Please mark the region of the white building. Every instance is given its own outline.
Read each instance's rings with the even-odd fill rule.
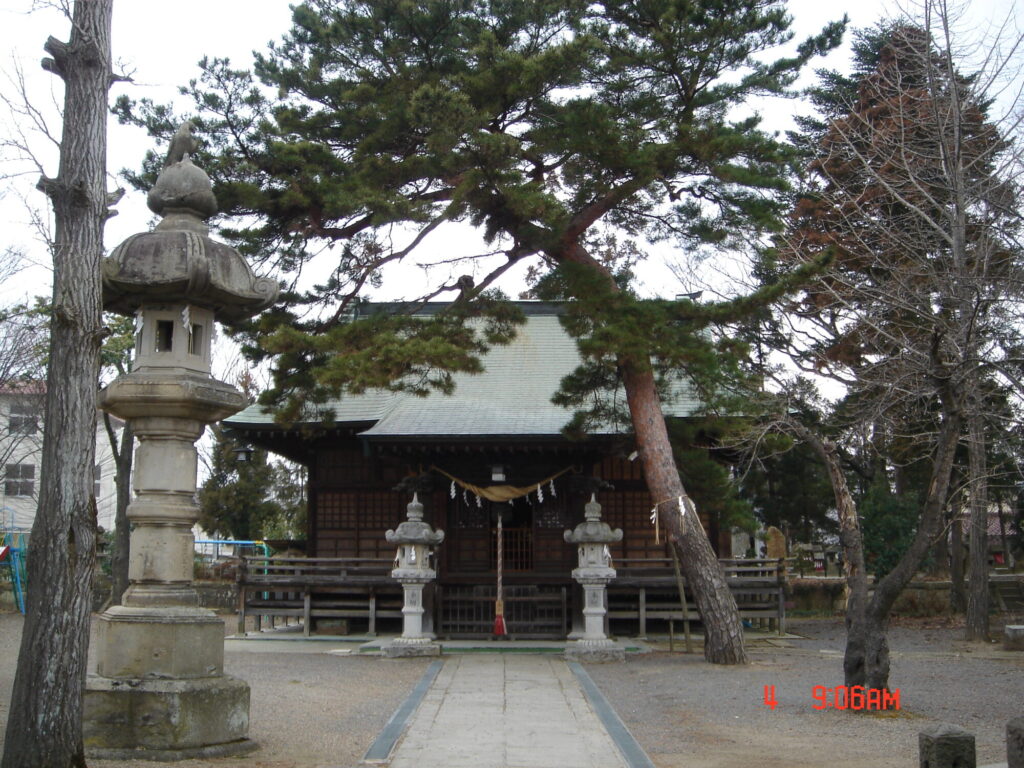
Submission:
[[[44,403],[44,385],[41,381],[0,387],[0,466],[3,476],[0,486],[0,529],[24,531],[31,529],[35,517],[41,478],[42,434]],[[96,497],[99,526],[106,531],[113,530],[116,507],[115,468],[113,455],[101,414],[97,412],[96,463],[94,469],[94,492]],[[123,423],[114,418],[115,434],[119,439]]]

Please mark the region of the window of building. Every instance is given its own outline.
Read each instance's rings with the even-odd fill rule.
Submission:
[[[13,434],[15,433],[29,435],[34,435],[38,430],[38,414],[36,408],[31,404],[12,402],[10,406],[9,419],[9,431]]]
[[[5,475],[5,496],[32,496],[34,492],[35,466],[31,464],[7,464]]]
[[[94,497],[98,499],[101,495],[102,466],[99,464],[94,465],[94,486],[93,493]]]

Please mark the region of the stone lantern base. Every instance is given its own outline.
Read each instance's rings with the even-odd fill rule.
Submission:
[[[625,660],[625,651],[624,647],[609,639],[597,640],[584,640],[574,641],[566,646],[565,658],[572,661],[593,662],[621,662]]]
[[[224,625],[222,619],[208,609],[185,606],[161,607],[113,606],[101,615],[97,628],[98,663],[96,673],[104,678],[125,679],[176,678],[181,679],[215,677],[223,674],[224,642]]]
[[[222,676],[187,680],[175,679],[120,680],[90,675],[87,682],[84,703],[83,736],[87,757],[101,759],[139,759],[166,761],[227,756],[247,753],[257,748],[257,744],[247,738],[249,722],[249,685],[243,681],[229,676]]]
[[[383,654],[388,658],[436,656],[441,655],[441,646],[429,638],[404,638],[400,637],[393,640],[382,648]]]
[[[102,759],[139,759],[166,761],[234,755],[252,751],[257,745],[248,739],[250,689],[246,682],[223,674],[223,621],[210,611],[192,606],[113,606],[102,615],[98,624],[98,674],[88,676],[84,698],[83,735],[87,757]]]

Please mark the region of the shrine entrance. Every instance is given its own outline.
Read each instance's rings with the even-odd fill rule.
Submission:
[[[498,568],[498,517],[502,518],[502,544],[501,551],[505,620],[509,636],[515,638],[563,638],[568,634],[572,604],[573,584],[570,574],[575,564],[575,548],[564,543],[563,532],[574,525],[567,493],[560,497],[524,497],[510,501],[496,502],[458,491],[454,498],[449,498],[446,511],[446,540],[441,548],[436,600],[438,634],[450,637],[490,637],[494,623]]]

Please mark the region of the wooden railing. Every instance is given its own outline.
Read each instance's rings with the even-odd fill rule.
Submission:
[[[269,619],[272,625],[278,617],[302,619],[304,635],[309,636],[313,621],[318,618],[355,618],[368,620],[368,634],[375,634],[377,618],[401,618],[401,586],[390,577],[393,561],[385,559],[355,558],[313,558],[243,557],[237,573],[239,613],[238,634],[245,634],[247,615],[256,617],[256,630],[261,629],[264,620]]]
[[[671,558],[651,558],[647,559],[618,559],[613,562],[618,577],[609,584],[609,618],[635,620],[639,623],[639,636],[646,636],[648,620],[665,620],[670,622],[699,619],[699,613],[688,585],[683,580],[688,608],[684,617],[674,570]],[[735,598],[741,619],[775,630],[781,635],[785,633],[785,565],[782,560],[768,559],[721,559],[721,563],[729,588]]]
[[[239,634],[244,633],[247,616],[255,616],[258,630],[266,618],[273,624],[277,618],[301,619],[306,636],[317,618],[366,619],[368,632],[375,635],[379,618],[402,618],[402,588],[389,576],[394,563],[388,559],[244,557],[238,567]],[[640,636],[646,635],[648,620],[678,621],[684,618],[671,559],[617,559],[613,563],[618,575],[608,587],[609,619],[637,621]],[[720,560],[742,618],[785,633],[784,563],[777,560]],[[506,595],[507,620],[521,636],[564,635],[569,617],[565,589],[535,587],[535,594],[527,589]],[[438,590],[439,631],[485,635],[493,619],[493,585],[455,585]],[[687,587],[687,620],[699,620],[699,612]]]

